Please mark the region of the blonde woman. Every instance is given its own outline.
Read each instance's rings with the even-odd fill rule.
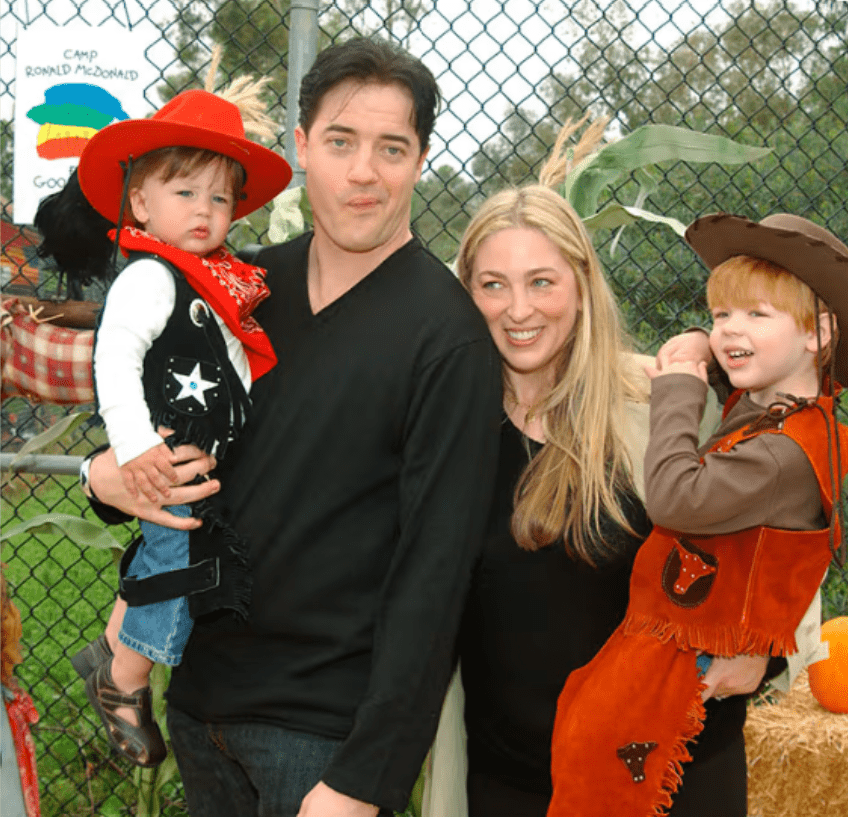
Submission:
[[[467,229],[458,256],[458,274],[486,319],[503,361],[504,411],[495,495],[483,554],[477,566],[464,617],[460,647],[468,762],[468,811],[471,817],[544,817],[551,797],[550,744],[557,698],[569,673],[591,660],[624,616],[633,557],[650,526],[641,501],[641,461],[647,436],[645,390],[638,359],[628,355],[618,308],[580,217],[552,188],[562,181],[570,161],[576,161],[596,144],[604,123],[591,126],[573,152],[564,147],[575,126],[565,128],[536,185],[502,191],[485,202]],[[723,770],[724,752],[740,735],[731,714],[704,740],[706,751],[719,754],[718,768],[705,763],[705,776],[686,772],[696,800],[717,795],[710,787]],[[433,798],[445,787],[434,771]],[[740,764],[734,743],[727,763]],[[451,815],[463,813],[465,804],[451,805]]]

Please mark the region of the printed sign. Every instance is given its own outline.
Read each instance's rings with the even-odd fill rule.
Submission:
[[[145,51],[156,41],[157,33],[152,26],[129,29],[113,20],[95,28],[80,22],[58,26],[45,19],[19,28],[17,45],[14,163],[14,222],[31,225],[40,200],[63,187],[91,136],[104,127],[119,120],[144,117],[152,112],[153,107],[145,98],[145,89],[152,99],[156,99],[154,87],[161,74],[145,57]]]

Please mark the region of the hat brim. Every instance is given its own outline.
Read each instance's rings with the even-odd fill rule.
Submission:
[[[233,218],[237,219],[247,215],[265,204],[286,188],[292,177],[291,167],[283,157],[271,150],[252,141],[185,124],[146,119],[117,122],[97,132],[89,141],[80,159],[78,174],[83,193],[94,208],[113,223],[117,223],[124,181],[124,167],[129,156],[137,159],[144,154],[160,148],[182,146],[213,151],[232,158],[244,168],[246,177],[241,200],[237,203]]]
[[[685,239],[710,270],[734,256],[745,255],[766,260],[790,272],[810,287],[836,316],[840,333],[840,340],[834,352],[836,377],[840,384],[848,387],[848,253],[843,253],[827,243],[795,230],[754,222],[743,217],[727,214],[712,214],[695,220],[686,230]]]

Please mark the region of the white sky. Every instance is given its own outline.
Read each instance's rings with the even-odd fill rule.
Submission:
[[[444,149],[463,159],[469,158],[480,143],[495,133],[507,110],[516,103],[526,104],[544,116],[544,106],[534,90],[552,70],[559,72],[575,68],[567,47],[584,34],[576,29],[570,11],[577,3],[570,0],[432,0],[432,10],[419,20],[420,30],[405,44],[435,72],[447,103],[437,121],[431,156],[435,165],[448,161]],[[727,3],[716,0],[627,0],[627,5],[637,10],[637,20],[622,32],[622,37],[634,48],[653,40],[664,46],[701,26],[704,14],[714,23],[727,19]],[[136,23],[148,15],[158,22],[169,17],[170,0],[124,0],[131,20]],[[94,25],[111,12],[106,0],[87,0],[83,8],[87,20]],[[74,0],[50,0],[50,14],[58,23],[74,15]],[[5,83],[14,79],[15,59],[6,53],[0,57],[0,75]],[[37,0],[11,0],[19,17],[43,7]],[[613,0],[578,0],[596,16],[613,5]],[[10,117],[12,109],[11,94],[4,94],[0,102],[0,116]],[[381,21],[376,12],[364,11],[359,21],[372,28]],[[797,5],[809,9],[815,0],[796,0]],[[163,43],[163,64],[170,60],[169,47]],[[367,5],[378,10],[384,8],[382,0]],[[8,25],[3,25],[5,39],[11,36]]]

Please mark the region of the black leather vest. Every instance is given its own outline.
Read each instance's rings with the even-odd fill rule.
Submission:
[[[174,308],[162,333],[155,340],[145,356],[143,367],[143,382],[145,397],[154,427],[164,426],[175,431],[171,445],[191,443],[222,460],[228,444],[237,438],[247,419],[250,408],[249,397],[227,354],[226,342],[210,307],[191,287],[181,273],[168,262],[157,257],[158,261],[169,268],[174,278],[176,295]]]

